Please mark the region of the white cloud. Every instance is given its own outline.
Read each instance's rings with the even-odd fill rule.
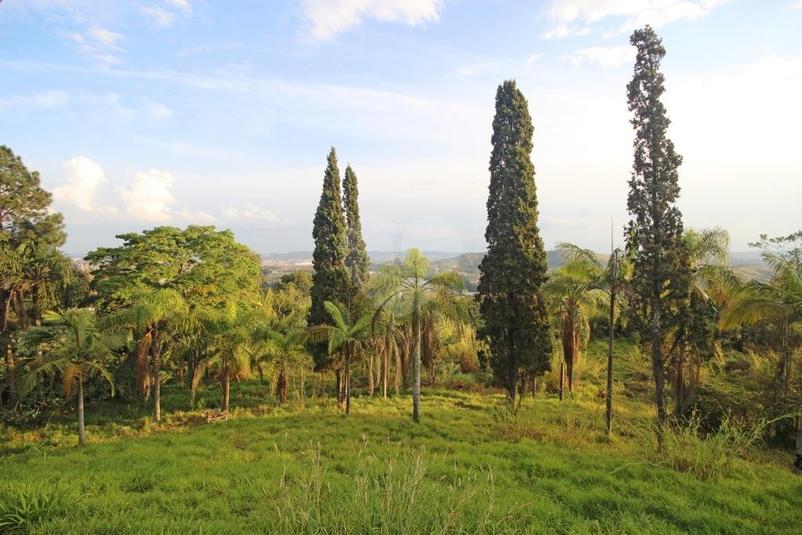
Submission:
[[[554,29],[546,33],[553,33],[553,37],[563,37],[573,34],[566,30],[572,28],[574,23],[593,24],[611,17],[623,18],[624,22],[618,27],[619,31],[626,31],[648,24],[656,27],[679,20],[693,20],[703,17],[716,7],[728,0],[553,0],[549,9],[549,14],[557,23]]]
[[[271,210],[254,205],[248,205],[242,209],[234,208],[226,209],[224,213],[226,219],[242,221],[262,221],[272,223],[277,223],[279,220],[275,213]]]
[[[118,54],[123,51],[120,42],[123,38],[122,34],[100,27],[91,27],[85,33],[73,32],[68,34],[67,38],[75,44],[82,53],[99,63],[107,65],[114,64],[119,62]]]
[[[175,14],[172,12],[158,6],[146,6],[142,8],[142,13],[158,26],[166,28],[172,25],[175,19]]]
[[[411,25],[437,21],[445,0],[301,0],[301,12],[310,25],[311,37],[317,41],[325,41],[358,25],[366,19],[374,19],[384,22],[401,22]]]
[[[166,3],[174,7],[187,12],[191,11],[192,7],[189,0],[166,0]]]
[[[69,93],[63,90],[47,90],[21,95],[12,95],[0,97],[0,109],[19,107],[31,107],[45,109],[53,109],[61,107],[68,103],[70,99]]]
[[[581,49],[571,54],[563,56],[563,59],[567,60],[576,67],[578,67],[586,63],[596,65],[604,69],[613,69],[633,62],[635,53],[633,48],[628,46],[612,46],[610,47],[592,47]]]
[[[588,27],[583,27],[561,23],[560,23],[540,35],[541,38],[546,39],[559,39],[575,35],[588,35],[592,30]]]
[[[796,0],[792,5],[793,8],[798,9],[802,9],[802,0]]]
[[[76,156],[64,163],[66,178],[65,183],[53,189],[53,195],[56,202],[69,203],[84,211],[98,213],[106,215],[116,215],[120,210],[109,206],[99,206],[97,198],[103,185],[106,181],[106,176],[101,166],[88,157]]]
[[[540,60],[543,56],[543,54],[539,53],[533,53],[527,58],[526,63],[531,65],[532,64]]]
[[[145,111],[148,117],[156,121],[161,121],[169,119],[173,116],[173,111],[168,107],[162,104],[156,102],[152,102],[145,105]]]
[[[182,15],[190,15],[192,11],[192,3],[188,0],[164,0],[161,4],[155,3],[142,7],[140,11],[158,27],[166,28],[172,26],[178,17]]]
[[[126,212],[133,217],[155,223],[163,223],[169,221],[172,215],[171,205],[175,204],[176,200],[172,192],[175,178],[169,172],[152,169],[147,171],[138,172],[129,187],[122,191],[122,197],[125,203]]]

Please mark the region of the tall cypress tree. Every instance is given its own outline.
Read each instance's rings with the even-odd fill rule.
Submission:
[[[344,201],[347,230],[348,254],[346,260],[346,265],[349,269],[353,286],[358,289],[367,281],[369,273],[369,260],[362,234],[358,200],[358,189],[357,176],[349,164],[346,169],[343,184]]]
[[[347,246],[346,223],[342,204],[340,178],[336,152],[333,146],[328,155],[321,196],[313,224],[313,235],[315,246],[313,257],[313,271],[311,294],[311,305],[308,317],[308,325],[317,325],[330,322],[330,317],[323,306],[325,301],[348,303],[350,278],[345,262],[348,250]],[[313,344],[311,348],[317,369],[324,369],[332,363],[325,344]]]
[[[670,122],[660,98],[664,92],[664,77],[660,70],[660,63],[666,52],[661,41],[651,27],[647,26],[631,34],[630,43],[637,48],[634,75],[627,87],[629,110],[634,114],[631,122],[635,131],[634,159],[627,205],[632,218],[627,227],[627,248],[633,259],[633,282],[636,314],[645,336],[649,341],[654,379],[658,424],[661,430],[666,419],[663,342],[667,328],[673,320],[672,302],[685,298],[681,238],[683,230],[681,213],[675,204],[680,194],[677,169],[682,159],[667,136],[667,130]]]
[[[523,374],[540,374],[550,369],[551,340],[547,315],[541,288],[546,279],[547,265],[545,252],[538,226],[538,203],[531,159],[533,127],[526,100],[513,81],[506,81],[497,89],[493,127],[489,195],[487,203],[488,223],[485,235],[489,250],[480,265],[478,297],[491,352],[490,362],[496,376],[502,379],[510,402],[515,404],[519,385]]]

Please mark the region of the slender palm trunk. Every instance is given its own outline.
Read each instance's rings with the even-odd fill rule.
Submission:
[[[382,386],[383,398],[387,399],[388,385],[388,378],[390,358],[389,357],[389,349],[386,348],[383,356],[382,377]]]
[[[368,386],[369,396],[373,397],[375,387],[374,378],[374,356],[371,354],[367,356],[368,372],[367,374],[369,382]]]
[[[153,388],[155,415],[154,416],[156,421],[160,422],[161,418],[160,395],[160,366],[161,362],[160,357],[161,350],[160,343],[160,329],[154,329],[151,347],[153,370]]]
[[[343,411],[343,388],[344,386],[342,376],[342,372],[340,368],[335,369],[336,383],[336,392],[337,406],[339,411]]]
[[[412,394],[413,400],[413,421],[417,423],[420,421],[420,397],[421,375],[420,371],[421,365],[421,336],[420,313],[420,303],[417,294],[415,297],[413,314],[414,332],[413,378],[413,390]]]
[[[279,370],[279,373],[276,380],[276,394],[277,400],[280,404],[286,402],[288,397],[288,386],[286,366],[282,365]]]
[[[230,404],[230,367],[227,359],[224,365],[221,380],[222,378],[222,408],[223,412],[228,412]]]
[[[351,397],[350,386],[350,371],[351,351],[352,347],[350,342],[346,344],[345,351],[345,414],[348,415],[350,414],[350,401]]]
[[[609,325],[608,356],[607,363],[607,378],[606,401],[606,435],[611,437],[612,431],[613,376],[613,356],[614,334],[615,300],[615,291],[611,289],[610,296]]]
[[[564,366],[564,359],[560,362],[560,366],[559,391],[559,400],[562,401],[564,396],[564,381],[565,377]]]
[[[87,443],[85,427],[84,406],[83,378],[79,376],[78,383],[78,421],[79,441],[79,445],[83,446]]]

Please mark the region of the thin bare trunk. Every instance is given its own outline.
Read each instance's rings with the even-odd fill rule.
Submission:
[[[655,294],[652,298],[651,345],[651,353],[654,381],[655,379],[655,400],[657,412],[658,434],[658,439],[662,444],[662,434],[667,418],[664,393],[664,366],[661,342],[661,311],[660,296]]]
[[[613,380],[613,357],[614,335],[615,295],[615,291],[611,289],[610,298],[609,325],[608,356],[607,363],[607,379],[606,402],[606,413],[605,417],[606,427],[606,432],[607,436],[611,436],[612,432],[612,426]]]
[[[277,400],[280,404],[286,402],[288,397],[288,383],[287,379],[286,366],[282,365],[280,368],[278,376],[276,382],[276,394]]]
[[[229,412],[230,400],[230,367],[227,359],[223,368],[221,380],[222,380],[222,412]]]
[[[153,372],[153,385],[155,420],[159,423],[161,419],[160,394],[160,367],[161,361],[160,356],[161,352],[160,341],[160,330],[154,328],[153,340],[152,338],[151,348]]]
[[[79,376],[78,381],[78,421],[79,441],[79,445],[83,446],[87,443],[85,426],[84,403],[83,378]]]
[[[421,376],[420,370],[421,366],[421,336],[420,313],[420,304],[416,294],[414,305],[413,317],[414,329],[414,343],[413,368],[413,389],[412,393],[413,401],[413,422],[420,422],[420,398]]]
[[[371,354],[367,355],[368,373],[367,371],[368,379],[368,386],[369,396],[373,397],[375,387],[374,378],[374,356],[371,351]]]
[[[351,396],[350,373],[350,367],[351,355],[352,347],[350,342],[346,344],[345,351],[345,414],[348,415],[350,414],[350,402]]]
[[[564,367],[564,360],[560,362],[559,393],[559,400],[562,401],[564,396],[564,380],[565,376]]]

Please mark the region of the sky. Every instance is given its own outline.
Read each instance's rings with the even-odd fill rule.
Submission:
[[[661,36],[668,53],[663,62],[667,90],[663,98],[672,122],[669,133],[684,161],[680,169],[681,201],[686,228],[724,227],[731,233],[731,250],[742,251],[761,234],[788,234],[799,229],[802,187],[802,0],[236,0],[0,0],[0,143],[11,147],[54,194],[54,208],[64,214],[69,237],[64,250],[73,255],[117,243],[116,234],[166,225],[211,224],[234,231],[238,239],[262,254],[312,250],[311,228],[329,148],[336,146],[342,173],[349,162],[358,176],[364,237],[370,250],[483,251],[494,91],[503,80],[514,78],[527,98],[535,127],[533,158],[540,205],[540,228],[548,249],[565,240],[602,251],[609,249],[611,221],[616,245],[622,244],[633,137],[625,92],[635,55],[627,40],[633,29],[650,23]]]

